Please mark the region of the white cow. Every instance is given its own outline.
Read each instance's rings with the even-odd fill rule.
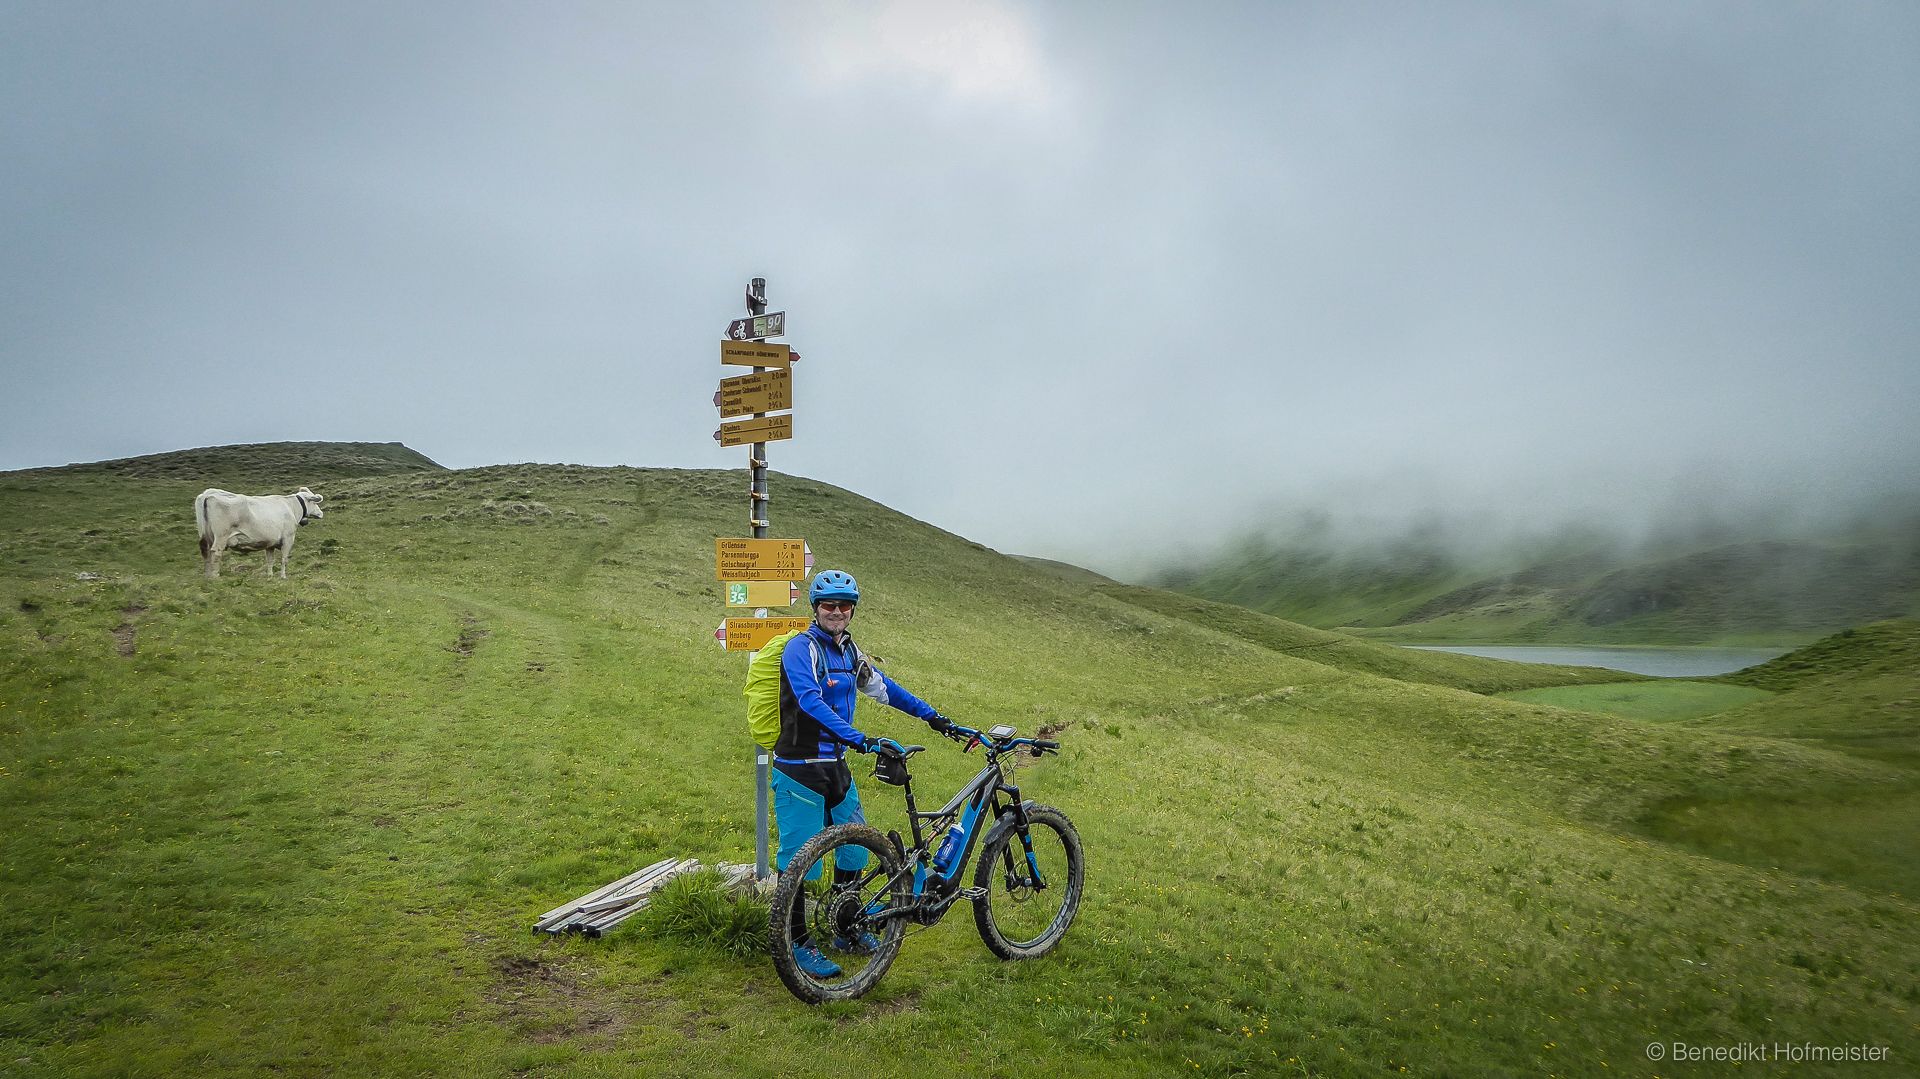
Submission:
[[[293,495],[247,496],[210,488],[196,497],[194,505],[206,577],[217,578],[219,559],[226,550],[248,551],[269,550],[266,571],[271,576],[274,562],[273,549],[278,548],[281,578],[286,579],[286,566],[298,528],[310,520],[324,517],[320,504],[324,497],[303,487]]]

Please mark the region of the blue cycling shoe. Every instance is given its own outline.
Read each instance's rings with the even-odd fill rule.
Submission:
[[[838,977],[843,973],[842,968],[825,957],[817,948],[810,945],[793,945],[792,954],[800,970],[811,977],[819,979],[829,979]]]
[[[874,934],[867,932],[862,932],[851,938],[836,934],[829,945],[835,950],[846,954],[871,955],[879,949],[880,942]]]

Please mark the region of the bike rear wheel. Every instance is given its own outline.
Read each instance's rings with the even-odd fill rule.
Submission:
[[[1018,830],[1009,823],[995,828],[979,858],[973,884],[984,893],[973,901],[976,922],[983,941],[1001,959],[1023,959],[1041,956],[1058,944],[1075,917],[1084,887],[1083,851],[1077,832],[1061,810],[1031,803],[1027,810],[1033,859],[1030,864]]]
[[[810,1004],[857,998],[872,989],[896,958],[905,929],[903,919],[879,917],[882,910],[906,905],[912,899],[899,856],[888,839],[871,826],[846,823],[825,829],[803,845],[779,875],[770,905],[769,940],[774,967],[781,980],[798,999]],[[817,949],[826,967],[837,968],[837,973],[809,972],[795,953],[796,944]],[[861,870],[842,872],[836,882],[835,866],[847,862],[864,863]]]

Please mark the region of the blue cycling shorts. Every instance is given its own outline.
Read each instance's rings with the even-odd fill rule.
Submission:
[[[831,824],[866,823],[856,790],[849,783],[844,797],[829,808],[827,804],[828,797],[775,768],[772,773],[771,784],[778,837],[776,869],[785,871],[793,854],[808,840]],[[859,846],[842,846],[835,853],[836,869],[857,870],[865,868],[869,853]],[[807,874],[806,880],[817,880],[820,875],[817,863]]]

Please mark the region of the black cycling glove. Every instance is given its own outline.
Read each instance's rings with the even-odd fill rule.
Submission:
[[[860,748],[864,752],[899,759],[904,758],[905,752],[904,747],[894,739],[885,737],[868,738]]]

